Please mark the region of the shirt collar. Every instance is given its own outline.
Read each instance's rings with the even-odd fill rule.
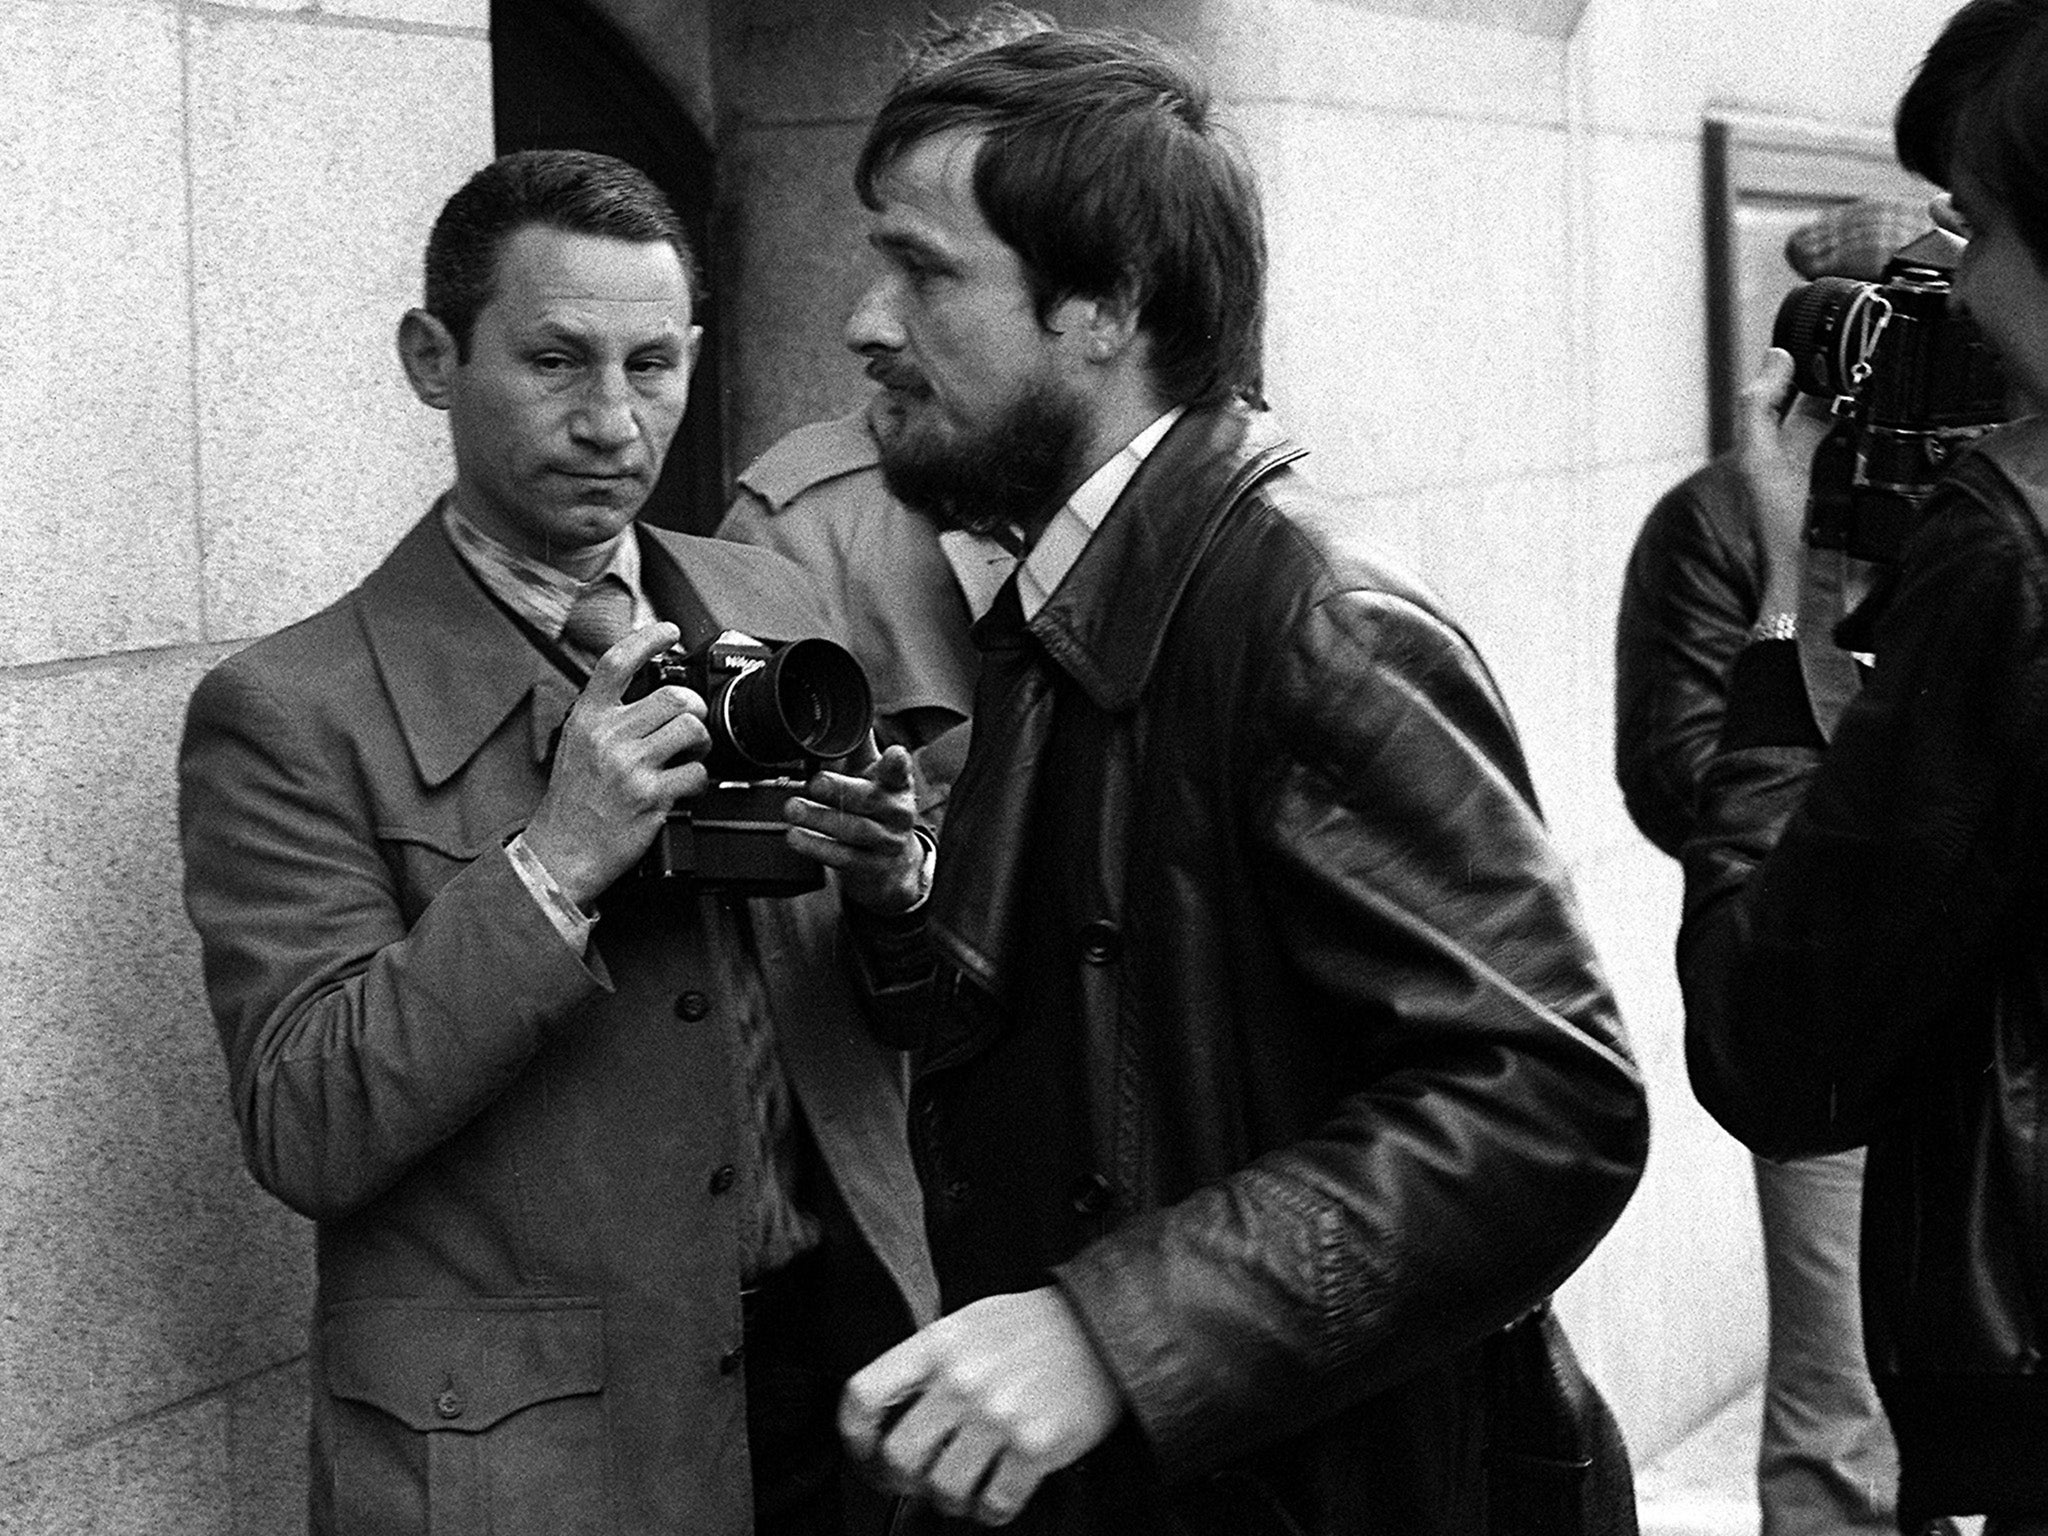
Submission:
[[[603,562],[584,581],[518,551],[483,531],[456,509],[452,496],[442,501],[442,521],[457,554],[494,596],[549,638],[559,640],[571,605],[582,590],[609,575],[619,578],[632,596],[635,627],[652,621],[654,614],[642,588],[639,543],[630,527],[615,538]]]
[[[978,620],[988,612],[1005,582],[1017,567],[1017,556],[1005,545],[993,537],[953,528],[938,533],[938,545],[952,572],[973,619]]]
[[[1084,481],[1054,515],[1020,567],[1017,576],[1019,602],[1027,622],[1038,613],[1079,558],[1149,454],[1185,411],[1178,405],[1158,417]]]

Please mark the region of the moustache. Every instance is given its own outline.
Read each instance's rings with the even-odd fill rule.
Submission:
[[[864,370],[869,378],[886,389],[918,398],[926,398],[931,392],[929,384],[918,370],[890,360],[877,358],[869,361]]]

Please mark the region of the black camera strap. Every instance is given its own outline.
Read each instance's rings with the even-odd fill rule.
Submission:
[[[718,637],[725,629],[715,618],[674,556],[655,540],[640,536],[636,525],[635,536],[639,538],[642,584],[647,597],[659,617],[676,624],[681,632],[680,647],[693,655]]]

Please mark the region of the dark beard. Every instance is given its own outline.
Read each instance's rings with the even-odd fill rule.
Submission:
[[[1071,482],[1085,426],[1085,409],[1074,397],[1039,382],[1017,399],[994,424],[975,438],[934,448],[909,446],[900,441],[879,444],[885,484],[900,501],[948,526],[985,536],[1018,526],[1034,534],[1055,509]]]

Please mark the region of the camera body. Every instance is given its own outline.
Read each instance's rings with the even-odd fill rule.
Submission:
[[[1802,393],[1832,398],[1838,421],[1814,456],[1807,536],[1810,544],[1871,561],[1893,561],[1948,466],[1973,440],[2007,420],[2007,383],[1996,356],[1969,315],[1951,312],[1952,272],[1965,242],[1944,230],[1932,230],[1895,252],[1878,284],[1827,276],[1795,289],[1781,302],[1772,339],[1794,359],[1794,384]]]
[[[728,630],[692,652],[676,648],[655,657],[637,671],[621,697],[629,703],[670,684],[690,688],[705,699],[711,747],[704,760],[712,787],[670,812],[649,851],[610,892],[621,896],[669,888],[677,882],[749,896],[782,896],[817,889],[825,882],[822,866],[788,847],[782,805],[821,764],[850,754],[866,740],[872,724],[872,693],[864,671],[852,653],[823,637],[773,643]]]

